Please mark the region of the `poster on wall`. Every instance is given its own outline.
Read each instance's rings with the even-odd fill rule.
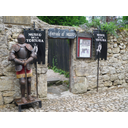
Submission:
[[[77,46],[77,58],[91,58],[91,56],[92,50],[91,52],[92,48],[92,43],[91,38],[82,37],[78,37]]]

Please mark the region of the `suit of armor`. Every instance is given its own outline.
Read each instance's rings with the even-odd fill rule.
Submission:
[[[26,83],[25,74],[25,67],[26,65],[27,85],[28,96],[27,99],[29,100],[33,100],[33,98],[31,96],[31,80],[32,72],[31,65],[30,63],[36,58],[36,54],[35,54],[34,50],[30,44],[26,44],[25,42],[25,38],[24,35],[20,34],[17,38],[18,42],[18,44],[13,45],[9,54],[9,61],[13,61],[15,62],[15,66],[16,74],[17,78],[19,78],[20,87],[21,91],[21,99],[23,103],[26,103],[27,101],[25,97],[25,81]]]

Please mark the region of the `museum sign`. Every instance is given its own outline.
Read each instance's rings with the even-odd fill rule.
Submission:
[[[51,38],[59,38],[72,39],[76,38],[76,31],[74,30],[63,29],[65,30],[62,29],[52,28],[48,30],[48,37]]]

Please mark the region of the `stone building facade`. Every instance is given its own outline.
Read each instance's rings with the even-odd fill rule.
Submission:
[[[8,17],[0,16],[0,62],[1,60],[0,67],[0,105],[8,104],[8,103],[12,102],[14,98],[20,97],[20,90],[19,81],[16,77],[15,71],[15,67],[13,62],[8,61],[8,57],[10,49],[13,44],[17,43],[17,36],[21,33],[23,33],[23,29],[33,28],[33,24],[35,21],[35,28],[38,29],[44,29],[46,30],[46,34],[47,36],[48,29],[51,28],[70,29],[74,29],[76,28],[66,26],[50,25],[38,19],[37,17],[33,16],[28,17],[22,16],[17,17],[19,16]],[[37,68],[38,76],[38,88],[39,98],[42,98],[47,96],[47,79],[46,72],[47,74],[48,56],[48,37],[46,36],[45,57],[45,64],[39,64],[37,65],[38,69]],[[36,83],[35,68],[33,64],[33,68],[32,87],[32,94],[35,95],[36,93],[36,86],[35,88]]]
[[[33,22],[35,22],[35,27],[36,29],[40,28],[43,29],[41,30],[46,29],[46,37],[45,60],[46,64],[38,64],[38,85],[39,97],[42,98],[47,96],[47,79],[46,72],[47,74],[48,54],[48,43],[47,30],[50,28],[70,29],[75,30],[80,32],[84,30],[80,29],[82,28],[78,28],[66,26],[50,25],[40,20],[36,17],[35,16],[27,17],[18,17],[20,18],[16,17],[11,18],[0,16],[0,71],[0,105],[8,104],[8,103],[12,102],[14,98],[19,97],[20,97],[20,90],[19,81],[16,77],[15,72],[15,68],[14,63],[8,61],[8,57],[10,49],[13,44],[17,43],[17,38],[18,34],[23,32],[23,29],[32,28],[33,26]],[[128,32],[126,31],[118,32],[119,38],[115,38],[114,36],[110,35],[108,35],[108,54],[107,52],[108,57],[106,61],[104,60],[100,60],[99,86],[99,89],[104,89],[113,86],[120,86],[125,87],[127,86],[128,78],[128,45],[127,47],[128,41]],[[96,90],[97,72],[97,62],[94,58],[95,54],[93,51],[93,57],[90,59],[77,59],[76,56],[76,38],[71,40],[71,55],[70,78],[70,89],[72,93],[84,93],[90,90]],[[33,64],[32,90],[32,94],[35,95],[35,87],[36,83],[35,76],[35,69]]]
[[[108,41],[107,56],[107,60],[100,60],[99,65],[100,69],[99,70],[99,90],[101,90],[105,89],[109,87],[119,86],[120,87],[127,87],[128,85],[128,44],[128,31],[117,32],[119,38],[114,37],[116,36],[108,35]],[[73,76],[72,79],[73,83],[72,92],[75,93],[83,93],[90,90],[96,90],[97,84],[97,60],[95,60],[95,53],[93,50],[93,57],[90,59],[77,59],[76,56],[76,43],[73,43],[72,62],[73,60],[72,69]]]

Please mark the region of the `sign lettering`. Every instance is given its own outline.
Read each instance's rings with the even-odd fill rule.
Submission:
[[[64,30],[60,29],[56,29],[52,28],[53,29],[49,29],[48,32],[48,36],[52,38],[63,38],[72,39],[76,38],[76,34],[75,30],[70,30],[66,29]]]

